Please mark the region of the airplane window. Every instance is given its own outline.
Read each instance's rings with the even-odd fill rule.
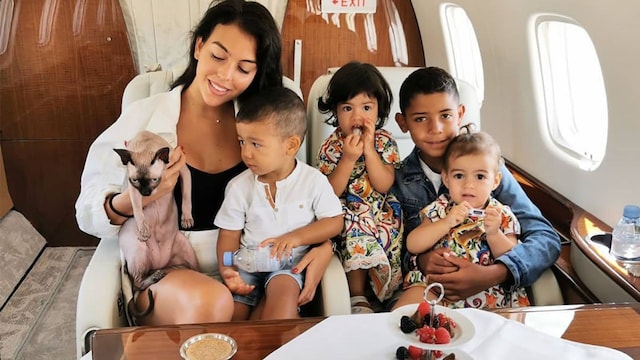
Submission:
[[[450,63],[450,70],[453,76],[464,80],[474,85],[477,90],[478,102],[482,103],[484,96],[484,81],[482,61],[479,46],[473,26],[467,14],[463,8],[457,5],[448,3],[443,3],[440,8],[445,43]]]
[[[561,17],[553,18],[542,16],[536,22],[536,35],[542,95],[546,116],[546,123],[552,142],[581,168],[587,170],[593,170],[599,166],[605,154],[608,128],[608,114],[605,88],[599,60],[594,46],[586,30],[570,19]]]

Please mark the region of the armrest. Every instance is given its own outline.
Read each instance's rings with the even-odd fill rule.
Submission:
[[[542,306],[551,305],[560,305],[564,304],[563,296],[556,278],[551,268],[545,270],[538,280],[533,283],[530,288],[532,292],[534,305],[544,305]]]
[[[322,307],[323,315],[326,316],[351,314],[350,295],[346,275],[340,259],[334,254],[324,274],[320,283]]]
[[[124,314],[120,315],[118,304],[119,295],[121,291],[121,281],[120,274],[121,262],[120,251],[117,238],[105,238],[100,241],[92,258],[83,276],[78,293],[76,313],[76,333],[77,357],[79,358],[89,350],[89,337],[92,332],[98,329],[120,327],[125,325]]]

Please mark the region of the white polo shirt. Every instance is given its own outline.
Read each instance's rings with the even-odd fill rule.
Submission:
[[[339,199],[335,194],[326,176],[316,169],[298,160],[296,166],[288,177],[275,183],[277,188],[274,208],[270,203],[269,185],[258,180],[258,176],[252,173],[249,169],[238,175],[229,182],[226,188],[224,201],[213,223],[220,228],[230,230],[244,230],[240,246],[257,245],[265,239],[276,237],[307,225],[318,219],[337,216],[342,214],[342,207]],[[299,253],[306,250],[307,246],[302,246],[294,249],[294,257]]]

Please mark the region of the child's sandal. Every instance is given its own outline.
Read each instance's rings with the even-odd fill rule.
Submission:
[[[351,306],[351,310],[352,314],[363,314],[374,313],[373,309],[372,309],[370,304],[365,296],[352,296],[350,299]]]

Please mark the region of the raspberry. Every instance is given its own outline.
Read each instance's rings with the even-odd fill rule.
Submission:
[[[412,345],[411,344],[408,348],[408,352],[411,359],[420,359],[421,356],[423,352],[423,349],[420,348]]]
[[[449,332],[446,328],[440,327],[442,328],[437,328],[435,331],[435,340],[436,344],[448,344],[451,340],[451,336]]]
[[[425,303],[424,301],[420,303],[418,307],[418,311],[421,318],[423,318],[428,314],[430,313],[430,306],[426,301]]]
[[[421,342],[431,344],[435,343],[435,329],[427,326],[418,329],[416,332]]]
[[[408,316],[402,316],[400,322],[400,327],[402,332],[406,334],[413,332],[417,328],[417,324]]]
[[[396,359],[399,360],[405,360],[409,359],[409,352],[407,348],[403,346],[400,346],[396,351]]]

